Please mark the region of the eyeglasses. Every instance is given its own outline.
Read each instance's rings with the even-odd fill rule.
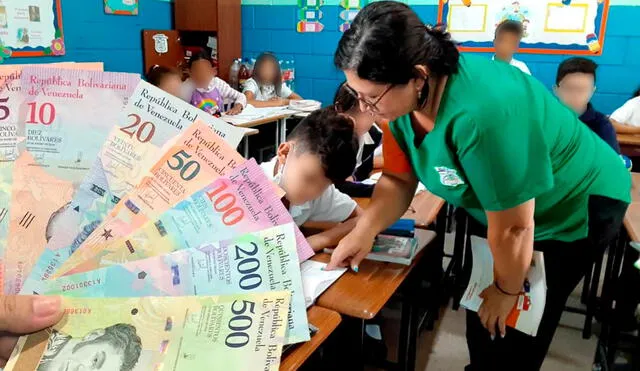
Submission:
[[[370,102],[360,97],[356,91],[348,85],[346,83],[344,86],[345,90],[354,97],[361,103],[365,106],[368,111],[375,113],[379,112],[377,105],[391,89],[396,85],[390,84],[378,98],[374,102]],[[335,107],[338,112],[343,112],[340,102],[335,102]]]

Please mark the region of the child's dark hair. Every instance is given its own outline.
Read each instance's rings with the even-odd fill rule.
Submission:
[[[287,138],[295,143],[294,150],[296,154],[308,153],[319,156],[326,177],[335,183],[344,182],[346,178],[352,175],[355,168],[358,144],[354,129],[354,122],[348,117],[338,113],[331,107],[315,110],[299,123]]]
[[[176,69],[158,65],[155,65],[150,68],[145,77],[146,77],[147,82],[155,86],[159,86],[162,82],[167,76],[174,75],[181,79],[181,73]]]
[[[191,56],[191,57],[188,64],[189,69],[191,69],[193,64],[198,61],[203,60],[204,60],[208,61],[211,65],[213,68],[213,62],[211,59],[210,54],[205,51],[207,50],[202,50],[197,53]]]
[[[405,85],[412,79],[421,77],[415,67],[417,65],[425,65],[435,76],[448,76],[458,72],[459,52],[449,33],[445,32],[442,28],[426,26],[409,6],[395,1],[378,1],[365,6],[355,18],[349,30],[345,32],[340,40],[334,58],[334,64],[341,70],[354,70],[360,78],[382,84]],[[422,94],[422,102],[426,101],[428,93],[428,84],[425,84]]]
[[[358,106],[358,100],[348,89],[346,80],[342,83],[341,83],[336,92],[334,98],[334,106],[337,111],[343,113],[349,112],[354,108]]]
[[[631,98],[635,98],[640,96],[640,87],[633,93],[633,97]]]
[[[593,76],[595,83],[596,79],[596,72],[598,65],[593,61],[589,59],[581,57],[574,57],[562,61],[558,67],[556,78],[556,85],[559,85],[560,83],[567,75],[575,73],[580,73],[589,74]]]
[[[276,95],[280,97],[282,85],[282,74],[279,63],[277,59],[274,54],[266,52],[260,55],[257,59],[254,66],[253,72],[253,76],[254,80],[258,83],[259,88],[262,90],[262,86],[265,84],[272,84],[275,88]],[[269,62],[273,63],[276,67],[277,71],[272,81],[266,81],[262,77],[260,72],[263,66]]]
[[[511,33],[516,35],[520,38],[523,38],[524,31],[522,23],[518,21],[510,20],[505,20],[497,26],[495,33],[495,38],[497,38],[500,34],[505,33]]]

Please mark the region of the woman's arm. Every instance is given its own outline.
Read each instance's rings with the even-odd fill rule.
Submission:
[[[357,206],[349,217],[344,221],[331,228],[307,238],[309,244],[315,252],[321,252],[324,248],[335,247],[342,238],[350,232],[351,232],[356,225],[358,219],[363,213],[363,209]]]
[[[358,219],[353,231],[341,240],[331,257],[331,261],[326,269],[331,270],[349,263],[354,271],[358,270],[359,263],[370,251],[376,235],[395,222],[405,213],[413,198],[417,184],[417,180],[413,172],[397,173],[384,172],[374,189],[371,202]]]
[[[494,259],[494,270],[495,280],[500,288],[509,293],[517,294],[521,291],[526,274],[530,266],[533,252],[534,220],[535,201],[533,199],[508,210],[491,212],[486,212],[488,223],[487,237]]]
[[[635,135],[640,134],[640,127],[635,127],[627,125],[622,124],[612,119],[610,119],[611,123],[612,123],[614,128],[615,128],[616,133],[623,134],[631,134]]]

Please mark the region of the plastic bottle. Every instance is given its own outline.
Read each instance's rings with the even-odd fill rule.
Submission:
[[[285,60],[287,61],[282,61],[281,66],[283,81],[290,89],[294,90],[295,86],[295,60]]]
[[[232,88],[237,89],[239,88],[238,83],[238,76],[240,68],[240,59],[235,59],[237,60],[234,60],[230,68],[229,79],[229,83]]]
[[[237,90],[242,91],[243,88],[246,81],[246,80],[250,78],[250,74],[248,66],[248,61],[245,59],[240,65],[238,75],[238,82],[239,86]]]

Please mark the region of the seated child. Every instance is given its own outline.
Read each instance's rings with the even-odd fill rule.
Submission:
[[[522,23],[511,20],[506,20],[499,24],[495,31],[494,44],[496,52],[494,58],[510,64],[525,73],[531,75],[530,71],[525,63],[512,57],[519,50],[519,45],[524,33]]]
[[[146,76],[147,82],[177,97],[181,97],[182,81],[181,75],[178,70],[158,65],[154,65],[149,70]]]
[[[234,115],[239,113],[243,110],[247,103],[246,97],[241,93],[234,89],[224,81],[216,76],[216,70],[206,52],[203,51],[193,56],[192,56],[189,62],[190,78],[185,82],[186,94],[190,95],[188,100],[193,105],[213,115],[218,115],[224,112],[224,101],[227,100],[234,102],[232,108],[225,112],[230,115]]]
[[[595,91],[596,74],[597,64],[589,59],[578,57],[567,59],[560,64],[557,72],[555,89],[556,93],[562,102],[571,108],[578,114],[581,121],[585,123],[588,127],[612,147],[616,152],[620,153],[620,149],[613,126],[606,116],[595,109],[590,101]]]
[[[270,53],[263,53],[257,59],[254,66],[253,77],[247,80],[244,86],[243,91],[249,103],[256,107],[268,107],[287,106],[290,100],[303,99],[282,82],[282,75],[279,63],[275,56]]]
[[[348,181],[336,184],[339,190],[353,197],[371,197],[373,191],[374,185],[370,185],[358,183],[368,178],[374,168],[375,152],[380,145],[382,140],[382,132],[376,125],[373,117],[370,112],[362,112],[359,105],[357,97],[350,92],[344,81],[338,89],[334,98],[334,106],[338,112],[348,115],[354,120],[355,126],[355,131],[358,138],[358,150],[356,156],[356,167],[354,172]]]
[[[357,147],[352,121],[347,117],[339,114],[332,108],[325,108],[311,113],[296,126],[284,143],[280,144],[276,156],[271,160],[260,165],[266,175],[282,188],[287,193],[283,200],[297,225],[301,225],[308,221],[329,222],[341,223],[331,229],[308,238],[311,247],[316,251],[337,245],[340,239],[355,227],[355,217],[362,213],[355,201],[335,188],[334,183],[341,182],[353,172]]]
[[[616,132],[623,134],[640,134],[640,87],[634,94],[632,99],[628,100],[623,106],[619,108],[611,114],[610,118],[614,125]]]

